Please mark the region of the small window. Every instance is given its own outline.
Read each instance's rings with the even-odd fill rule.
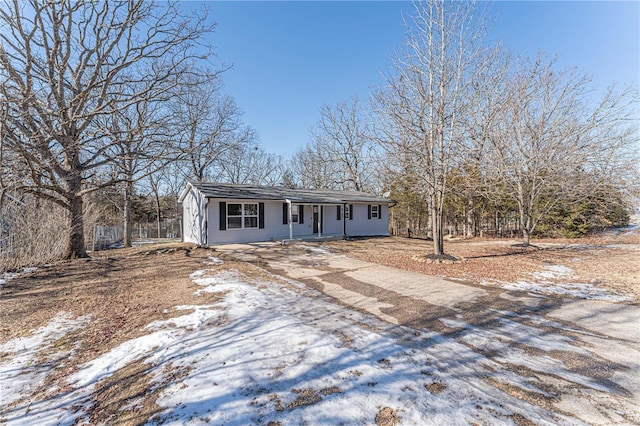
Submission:
[[[344,212],[344,217],[345,219],[349,219],[350,217],[350,205],[345,205]]]
[[[379,218],[379,206],[377,205],[372,205],[371,208],[371,218]]]
[[[292,219],[292,223],[298,223],[299,221],[299,206],[297,205],[292,205],[291,207]]]
[[[229,203],[227,206],[227,229],[258,228],[258,203],[236,204]]]

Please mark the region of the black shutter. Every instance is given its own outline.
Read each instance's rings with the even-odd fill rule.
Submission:
[[[324,232],[323,228],[324,218],[324,206],[320,206],[320,217],[319,215],[320,221],[320,232],[322,233]]]
[[[381,219],[382,217],[382,205],[378,205],[378,219]]]
[[[299,204],[298,209],[299,224],[303,224],[304,222],[304,206]]]
[[[283,203],[283,224],[286,225],[288,224],[288,203]]]
[[[341,206],[339,205],[337,205],[337,220],[340,221],[341,219],[342,212],[341,211]]]
[[[372,217],[372,206],[370,205],[368,205],[368,219],[371,219]]]
[[[349,209],[349,220],[352,220],[353,218],[353,208],[354,208],[353,204],[350,204]]]
[[[219,202],[219,208],[220,212],[219,219],[219,229],[222,230],[226,230],[227,228],[227,217],[226,219],[227,213],[227,209],[226,202]]]
[[[264,203],[259,203],[259,211],[258,213],[259,217],[258,216],[259,223],[259,227],[260,229],[264,229],[265,225],[264,224]]]

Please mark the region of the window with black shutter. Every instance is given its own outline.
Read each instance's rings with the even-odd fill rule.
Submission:
[[[368,218],[370,219],[374,218],[375,219],[379,219],[380,217],[380,205],[369,205],[369,213]]]

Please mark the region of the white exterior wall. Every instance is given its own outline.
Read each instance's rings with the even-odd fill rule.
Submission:
[[[388,236],[389,234],[388,226],[389,220],[389,209],[387,204],[381,204],[381,219],[376,218],[368,219],[368,203],[353,203],[353,220],[346,219],[346,233],[348,237],[363,236]]]
[[[192,189],[183,201],[184,223],[184,241],[212,245],[230,243],[239,243],[289,239],[289,224],[283,224],[283,201],[273,200],[222,199],[214,198],[206,200],[199,191]],[[354,208],[352,220],[342,218],[337,220],[337,205],[323,205],[323,225],[322,236],[330,236],[343,235],[345,220],[347,236],[388,236],[388,205],[382,204],[382,219],[368,219],[368,203],[353,203]],[[232,229],[220,230],[220,202],[231,203],[264,203],[264,228]],[[317,235],[313,230],[313,205],[304,204],[304,223],[292,223],[293,238],[312,237]],[[344,216],[344,207],[341,207],[342,216]],[[203,212],[207,212],[206,219]]]
[[[208,244],[211,245],[229,243],[235,243],[276,240],[285,239],[289,237],[289,229],[288,225],[283,225],[282,220],[282,201],[256,200],[222,199],[216,198],[209,201],[208,216]],[[220,202],[233,203],[264,203],[264,229],[257,228],[220,230]],[[294,224],[294,236],[295,232],[296,224]]]
[[[325,205],[323,208],[324,218],[324,222],[323,233],[331,235],[344,235],[343,219],[337,220],[337,205]],[[344,216],[344,209],[341,205],[341,216]]]
[[[191,188],[186,195],[182,202],[183,210],[183,241],[202,245],[206,244],[206,237],[205,233],[206,227],[205,220],[206,204],[206,200],[198,190]]]

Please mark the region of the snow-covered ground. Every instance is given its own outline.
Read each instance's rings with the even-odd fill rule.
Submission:
[[[63,338],[68,333],[78,329],[88,321],[89,317],[83,317],[72,319],[70,314],[61,312],[52,319],[47,326],[35,330],[31,336],[11,340],[0,346],[0,355],[7,354],[14,355],[7,360],[0,363],[0,406],[4,406],[16,400],[29,395],[35,388],[53,369],[54,364],[68,357],[72,357],[74,353],[55,353],[47,358],[46,362],[36,362],[39,352],[51,346],[59,339]]]
[[[148,334],[126,342],[86,364],[67,380],[71,389],[52,394],[47,399],[19,404],[4,416],[9,425],[58,425],[85,424],[95,384],[133,361],[142,360],[149,364],[154,386],[166,386],[157,402],[163,411],[152,419],[150,424],[231,425],[267,424],[271,421],[289,425],[373,424],[377,413],[386,406],[394,409],[402,424],[423,425],[513,424],[523,417],[536,424],[583,424],[579,419],[511,395],[521,393],[546,398],[560,398],[527,371],[538,372],[579,385],[580,391],[607,394],[612,391],[606,384],[569,370],[562,361],[547,355],[554,351],[587,358],[591,354],[571,337],[511,320],[507,311],[496,327],[485,329],[452,319],[442,319],[447,326],[463,330],[455,337],[391,325],[371,316],[352,311],[295,282],[259,281],[227,268],[219,259],[211,257],[191,277],[200,288],[196,291],[220,293],[221,301],[213,305],[176,306],[184,315],[146,325]],[[29,364],[37,352],[83,324],[86,318],[72,319],[62,313],[28,338],[11,341],[0,347],[0,363],[2,404],[16,400],[31,390],[29,383],[38,382],[47,371],[32,371]],[[530,322],[550,326],[545,318],[531,315]],[[175,380],[167,371],[183,370],[184,375]],[[522,346],[536,347],[537,353],[529,354]],[[520,366],[525,373],[518,373],[507,365]],[[625,410],[614,403],[612,410]]]

